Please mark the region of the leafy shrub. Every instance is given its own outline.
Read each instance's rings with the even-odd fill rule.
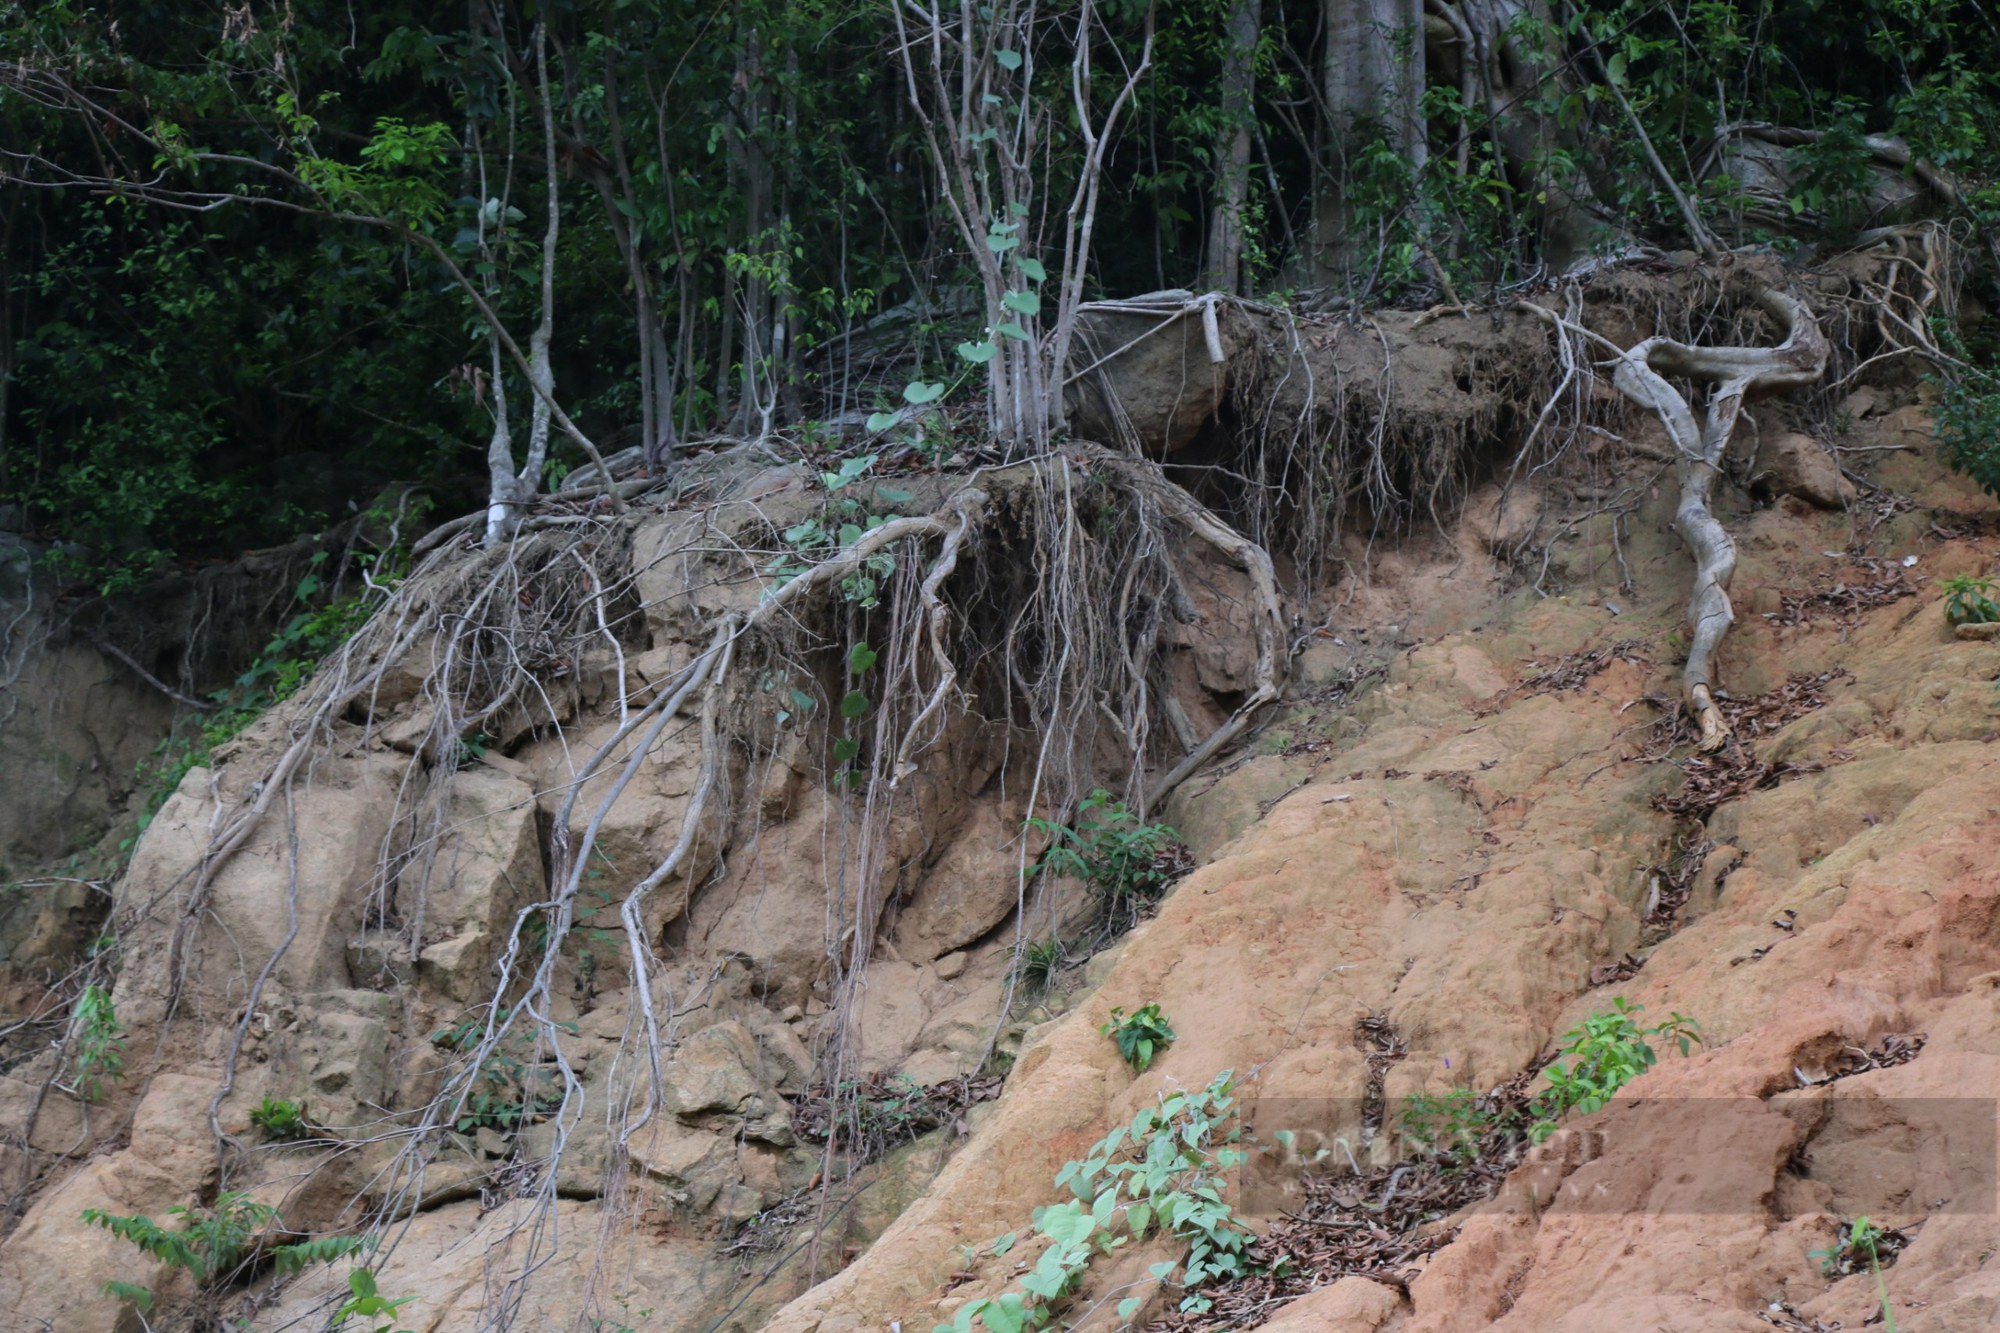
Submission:
[[[1967,368],[1963,372],[1945,377],[1938,385],[1941,391],[1934,412],[1933,427],[1944,461],[1965,474],[1990,495],[2000,498],[2000,377]]]
[[[1019,1278],[1020,1289],[960,1306],[951,1324],[937,1324],[933,1333],[971,1333],[976,1318],[989,1333],[1016,1333],[1050,1326],[1081,1283],[1092,1259],[1159,1231],[1187,1244],[1185,1258],[1153,1264],[1152,1276],[1164,1280],[1179,1268],[1183,1312],[1206,1313],[1212,1302],[1199,1290],[1212,1281],[1240,1276],[1250,1270],[1249,1244],[1253,1237],[1222,1199],[1220,1174],[1244,1160],[1233,1095],[1233,1073],[1224,1070],[1204,1090],[1163,1095],[1156,1106],[1140,1109],[1129,1126],[1116,1127],[1081,1159],[1067,1163],[1055,1180],[1075,1197],[1035,1210],[1032,1221],[1037,1233],[1050,1242],[1033,1267]],[[1118,1303],[1118,1319],[1130,1320],[1142,1302],[1134,1296]],[[995,1255],[1008,1253],[1018,1238],[1011,1232],[993,1245]]]
[[[1413,1094],[1406,1100],[1401,1115],[1401,1131],[1406,1141],[1420,1153],[1460,1166],[1476,1158],[1487,1135],[1500,1123],[1501,1112],[1470,1090],[1461,1088],[1439,1095]]]
[[[1158,1050],[1173,1041],[1176,1035],[1156,1003],[1148,1003],[1129,1016],[1121,1007],[1113,1008],[1110,1021],[1100,1027],[1100,1032],[1112,1038],[1122,1055],[1135,1071],[1142,1072],[1148,1068]]]
[[[72,1014],[70,1030],[70,1061],[75,1091],[86,1101],[96,1101],[101,1094],[103,1080],[116,1081],[121,1078],[125,1035],[117,1016],[111,994],[103,987],[94,983],[86,985],[77,1000]]]
[[[204,1291],[213,1291],[231,1278],[251,1256],[252,1244],[258,1233],[277,1220],[277,1210],[240,1192],[224,1192],[210,1208],[183,1206],[168,1211],[181,1222],[170,1230],[143,1216],[123,1216],[96,1209],[83,1210],[83,1222],[104,1228],[166,1265],[189,1272]],[[302,1242],[270,1246],[263,1250],[280,1273],[296,1272],[314,1263],[332,1262],[368,1247],[373,1241],[365,1236],[328,1236]],[[150,1292],[141,1285],[111,1281],[101,1288],[108,1295],[144,1308],[150,1303]]]
[[[1677,1045],[1684,1057],[1700,1038],[1695,1022],[1676,1012],[1665,1023],[1642,1029],[1635,1020],[1644,1009],[1618,997],[1612,1011],[1595,1014],[1567,1034],[1557,1057],[1543,1072],[1550,1085],[1529,1105],[1534,1118],[1530,1135],[1540,1143],[1570,1114],[1590,1114],[1608,1103],[1617,1090],[1657,1062],[1651,1039],[1661,1037]]]
[[[293,1141],[308,1137],[315,1131],[307,1118],[304,1102],[272,1098],[268,1094],[248,1113],[251,1123],[263,1131],[268,1138],[274,1141]]]
[[[1100,787],[1080,802],[1073,827],[1037,817],[1026,821],[1028,828],[1047,834],[1051,842],[1032,870],[1081,878],[1099,898],[1107,917],[1127,915],[1140,903],[1154,900],[1173,874],[1169,854],[1179,841],[1175,830],[1165,824],[1142,824],[1129,808]]]
[[[1944,595],[1944,611],[1951,625],[1990,623],[2000,621],[2000,606],[1992,600],[1993,582],[1988,578],[1960,575],[1939,582]]]
[[[513,1029],[471,1075],[455,1126],[458,1133],[471,1133],[487,1127],[509,1134],[559,1107],[562,1099],[550,1071],[528,1060],[535,1039],[526,1032]],[[432,1042],[464,1055],[480,1046],[485,1022],[475,1015],[432,1035]],[[503,1008],[495,1018],[496,1025],[505,1023],[508,1015]]]

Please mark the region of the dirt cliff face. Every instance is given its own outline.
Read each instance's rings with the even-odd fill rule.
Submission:
[[[1033,1033],[998,1106],[934,1184],[860,1261],[780,1312],[770,1329],[817,1333],[946,1322],[968,1300],[1000,1291],[1019,1256],[993,1257],[991,1242],[1058,1197],[1056,1171],[1164,1091],[1235,1070],[1261,1132],[1309,1119],[1369,1160],[1366,1102],[1506,1084],[1614,997],[1698,1022],[1704,1042],[1687,1059],[1670,1053],[1584,1126],[1589,1150],[1544,1154],[1516,1170],[1496,1199],[1421,1229],[1447,1243],[1369,1278],[1347,1277],[1319,1251],[1324,1289],[1292,1305],[1218,1295],[1216,1315],[1171,1326],[1354,1330],[1858,1327],[1880,1306],[1867,1266],[1828,1275],[1817,1257],[1858,1214],[1908,1240],[1884,1275],[1901,1329],[1988,1328],[2000,1288],[1984,1257],[2000,1250],[1995,1200],[2000,880],[1993,643],[1955,637],[1935,580],[1992,568],[1991,506],[1917,457],[1896,453],[1846,513],[1789,500],[1728,515],[1744,552],[1724,673],[1741,746],[1709,760],[1674,745],[1672,670],[1684,565],[1659,498],[1634,514],[1614,553],[1603,526],[1557,555],[1558,596],[1488,595],[1495,495],[1478,498],[1454,545],[1386,557],[1355,601],[1392,653],[1375,682],[1351,696],[1346,663],[1368,659],[1355,633],[1326,634],[1305,662],[1325,683],[1270,724],[1254,755],[1179,795],[1173,811],[1204,863],[1126,943],[1097,991],[1073,1013]],[[1113,1007],[1158,1001],[1180,1037],[1136,1077],[1097,1030]],[[1918,447],[1915,412],[1873,411],[1872,395],[1840,444]],[[1086,1295],[1138,1290],[1102,1276]],[[1156,1296],[1141,1321],[1174,1308]]]
[[[1242,1197],[1290,1279],[1218,1289],[1206,1322],[1145,1276],[1158,1248],[1101,1261],[1077,1311],[1131,1290],[1168,1326],[1342,1329],[1857,1327],[1878,1301],[1870,1274],[1821,1272],[1838,1222],[1866,1212],[1901,1244],[1886,1275],[1903,1329],[1984,1328],[1998,1306],[1982,1257],[2000,1249],[1991,1099],[2000,1098],[2000,884],[1993,879],[1995,644],[1954,635],[1934,581],[1990,567],[1992,506],[1934,466],[1913,392],[1866,389],[1843,405],[1832,454],[1769,411],[1718,510],[1743,549],[1722,668],[1737,745],[1695,758],[1675,704],[1688,559],[1672,529],[1671,477],[1621,452],[1476,493],[1447,532],[1349,540],[1350,575],[1301,621],[1291,691],[1249,742],[1178,789],[1166,811],[1197,865],[1130,934],[1033,996],[1010,981],[1019,934],[1084,919],[1076,883],[1023,888],[1034,733],[973,699],[942,720],[933,751],[870,819],[805,728],[778,724],[787,682],[839,675],[775,657],[721,752],[691,699],[645,752],[625,726],[685,678],[715,617],[761,606],[768,539],[813,512],[809,481],[789,467],[714,474],[708,493],[623,528],[629,582],[595,594],[617,628],[587,643],[535,642],[540,693],[497,703],[475,732],[439,725],[442,630],[369,669],[368,687],[325,715],[278,710],[166,802],[119,887],[116,1010],[127,1034],[124,1073],[87,1100],[70,1064],[36,1047],[0,1075],[13,1211],[0,1251],[0,1307],[66,1330],[138,1327],[105,1278],[151,1286],[157,1319],[220,1309],[262,1328],[322,1326],[345,1293],[346,1264],[280,1283],[261,1267],[210,1293],[80,1217],[215,1207],[232,1192],[275,1209],[251,1248],[381,1225],[380,1286],[423,1333],[487,1327],[798,1330],[924,1329],[1007,1284],[1028,1247],[996,1256],[992,1242],[1057,1198],[1056,1172],[1163,1092],[1234,1072],[1257,1134],[1296,1127],[1333,1151],[1307,1193],[1385,1187],[1303,1232],[1280,1221],[1302,1195]],[[1529,1086],[1564,1032],[1618,999],[1698,1023],[1702,1046],[1663,1058],[1575,1136],[1496,1177],[1468,1209],[1396,1210],[1397,1110],[1417,1096]],[[1217,564],[1161,639],[1182,715],[1213,728],[1252,682],[1240,572]],[[1178,1035],[1142,1075],[1098,1032],[1113,1008],[1159,1003]],[[303,1104],[309,1133],[290,1141],[258,1123],[267,1098]],[[259,800],[274,812],[220,861],[215,830]],[[1357,1227],[1380,1239],[1335,1252],[1296,1238]],[[712,752],[737,799],[703,803]],[[550,909],[566,868],[579,884],[568,919]],[[504,587],[526,607],[548,584]]]

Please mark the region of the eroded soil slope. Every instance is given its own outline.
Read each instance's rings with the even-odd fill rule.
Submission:
[[[1205,862],[1130,939],[1094,995],[1031,1036],[998,1105],[935,1183],[856,1264],[785,1309],[768,1327],[788,1333],[927,1327],[1004,1284],[1021,1253],[994,1258],[988,1243],[1055,1198],[1056,1170],[1159,1093],[1234,1069],[1272,1129],[1316,1106],[1363,1151],[1371,1076],[1390,1106],[1411,1093],[1490,1088],[1534,1067],[1562,1031],[1618,998],[1695,1019],[1707,1041],[1688,1058],[1668,1055],[1597,1118],[1592,1150],[1521,1167],[1495,1201],[1427,1229],[1453,1237],[1433,1254],[1365,1278],[1324,1271],[1324,1289],[1295,1304],[1237,1303],[1240,1321],[1301,1330],[1857,1328],[1876,1311],[1870,1275],[1827,1276],[1815,1256],[1859,1212],[1910,1237],[1886,1275],[1901,1329],[1988,1328],[2000,1303],[1992,1106],[2000,1088],[2000,774],[1992,744],[2000,647],[1953,637],[1934,581],[1989,570],[1999,550],[1987,503],[1925,462],[1919,410],[1867,392],[1848,403],[1842,462],[1881,461],[1844,510],[1733,499],[1739,623],[1722,659],[1741,744],[1698,762],[1670,716],[1687,561],[1669,528],[1671,484],[1656,488],[1613,541],[1608,519],[1585,519],[1551,564],[1552,597],[1501,592],[1491,555],[1530,496],[1478,497],[1451,547],[1383,558],[1302,662],[1322,686],[1266,729],[1257,756],[1180,794],[1173,813]],[[1138,1077],[1097,1030],[1113,1007],[1158,1001],[1180,1037]],[[1143,1263],[1095,1277],[1089,1297],[1147,1291]],[[1386,1062],[1356,1029],[1370,1015],[1399,1047]],[[1387,641],[1385,674],[1356,687],[1353,668]],[[1935,1098],[1983,1099],[1955,1120]],[[1173,1308],[1155,1295],[1141,1320]]]

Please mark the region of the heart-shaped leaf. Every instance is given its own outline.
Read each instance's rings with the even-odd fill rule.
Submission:
[[[957,354],[969,363],[980,365],[988,363],[998,355],[999,348],[991,343],[973,343],[968,341],[959,343],[956,348]]]
[[[1009,71],[1015,71],[1021,68],[1024,62],[1023,56],[1019,52],[1008,50],[999,50],[994,53],[994,58],[996,62]]]
[[[1016,263],[1021,273],[1031,281],[1038,283],[1045,280],[1047,276],[1045,267],[1039,260],[1024,256],[1017,258]]]
[[[1030,291],[1007,292],[1002,298],[1002,305],[1015,312],[1025,316],[1037,316],[1041,310],[1041,300],[1038,294]]]
[[[918,381],[911,383],[904,388],[903,395],[906,401],[913,405],[924,405],[935,401],[942,397],[947,389],[944,383],[926,383]]]

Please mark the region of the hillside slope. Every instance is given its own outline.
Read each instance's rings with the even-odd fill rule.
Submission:
[[[1953,637],[1933,580],[1992,568],[1991,506],[1920,459],[1920,416],[1868,394],[1841,445],[1901,447],[1844,514],[1788,499],[1729,515],[1745,555],[1734,588],[1742,616],[1723,663],[1744,747],[1712,761],[1672,746],[1672,649],[1686,567],[1657,491],[1622,535],[1622,568],[1601,522],[1558,560],[1567,596],[1491,595],[1492,495],[1445,549],[1385,558],[1356,604],[1396,646],[1384,676],[1343,709],[1302,700],[1268,729],[1260,753],[1175,804],[1203,860],[1075,1012],[1034,1033],[997,1108],[932,1187],[856,1265],[785,1309],[768,1327],[790,1333],[928,1326],[1000,1286],[1020,1254],[995,1259],[988,1244],[1058,1197],[1056,1170],[1161,1093],[1234,1069],[1259,1130],[1313,1127],[1361,1146],[1375,1041],[1356,1024],[1379,1015],[1400,1053],[1374,1067],[1386,1100],[1505,1084],[1613,997],[1696,1020],[1706,1044],[1685,1060],[1670,1054],[1592,1122],[1591,1151],[1550,1154],[1515,1171],[1499,1198],[1445,1224],[1456,1237],[1426,1259],[1339,1281],[1293,1306],[1219,1299],[1215,1326],[1350,1330],[1857,1327],[1875,1311],[1872,1277],[1824,1277],[1815,1257],[1859,1213],[1910,1238],[1886,1276],[1901,1329],[1987,1328],[2000,1307],[1993,1109],[2000,1081],[2000,768],[1994,763],[1996,647]],[[1138,1077],[1097,1030],[1113,1009],[1158,1001],[1180,1037]],[[1142,1265],[1095,1280],[1091,1295],[1148,1291]],[[1335,678],[1346,648],[1324,643],[1307,662]]]

